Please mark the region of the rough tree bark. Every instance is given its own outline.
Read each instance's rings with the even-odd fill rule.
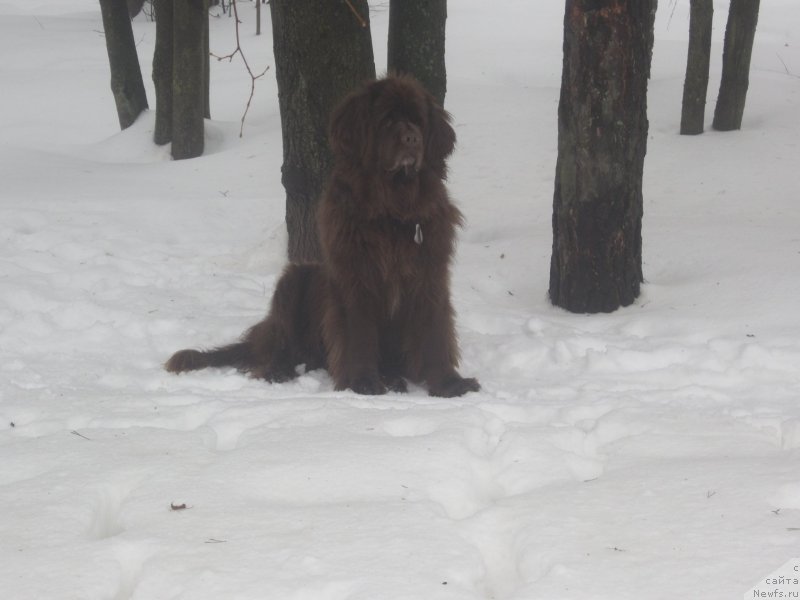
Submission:
[[[133,123],[141,112],[147,109],[148,105],[126,0],[100,0],[100,4],[111,73],[111,88],[115,101],[121,129],[125,129]]]
[[[203,22],[203,54],[204,58],[203,81],[204,116],[207,120],[211,118],[210,103],[210,37],[208,11],[208,0],[206,1],[205,11],[206,15]]]
[[[656,0],[567,0],[564,25],[564,56],[559,109],[558,146],[553,215],[553,247],[549,290],[552,303],[570,311],[582,313],[609,312],[633,302],[638,295],[643,278],[641,262],[642,251],[641,226],[643,209],[642,179],[648,129],[646,97],[653,41],[653,24]]]
[[[447,10],[447,0],[391,0],[390,8],[388,44],[388,67],[390,71],[412,74],[416,78],[430,91],[443,107],[446,90],[445,37]]]
[[[196,157],[202,155],[204,147],[204,122],[205,110],[204,79],[206,59],[204,37],[204,20],[208,19],[207,0],[174,0],[173,7],[173,45],[172,134],[172,155],[174,159],[183,159]]]
[[[173,0],[154,0],[154,4],[156,23],[156,33],[152,72],[156,96],[156,101],[154,135],[154,142],[159,145],[168,144],[172,139],[172,85],[173,63]]]
[[[367,0],[325,0],[272,0],[270,4],[276,72],[282,128],[283,148],[282,182],[286,192],[286,220],[289,237],[288,246],[289,261],[298,262],[317,261],[320,257],[315,218],[317,202],[332,165],[327,133],[330,113],[337,103],[351,90],[362,82],[375,76]]]
[[[690,30],[686,74],[683,93],[680,133],[684,135],[697,135],[703,132],[709,72],[712,33],[713,11],[713,0],[691,0],[690,25]]]
[[[722,76],[712,127],[720,131],[739,130],[741,126],[749,82],[749,74],[751,57],[758,17],[760,0],[731,0],[724,42]]]

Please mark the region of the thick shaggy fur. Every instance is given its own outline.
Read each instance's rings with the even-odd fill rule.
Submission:
[[[166,363],[167,371],[180,372],[208,367],[233,366],[271,382],[295,378],[297,365],[305,364],[307,370],[323,367],[329,370],[337,390],[349,389],[362,394],[383,394],[388,390],[406,391],[406,380],[427,385],[430,395],[452,397],[480,389],[476,379],[461,377],[457,371],[458,352],[449,287],[449,266],[454,248],[455,230],[463,218],[447,196],[445,159],[452,153],[456,139],[447,114],[418,83],[409,77],[392,76],[370,83],[346,98],[333,114],[329,133],[336,162],[318,210],[318,228],[324,255],[321,264],[288,265],[277,285],[267,317],[246,333],[241,342],[209,351],[181,350]]]

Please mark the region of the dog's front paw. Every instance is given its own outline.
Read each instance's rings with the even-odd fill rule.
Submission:
[[[382,380],[385,386],[391,391],[397,393],[407,393],[408,389],[407,384],[404,378],[398,375],[382,375]]]
[[[381,395],[386,394],[387,388],[381,381],[379,377],[375,376],[363,376],[353,380],[350,386],[350,389],[358,394],[367,395]]]
[[[475,378],[464,378],[456,374],[428,387],[430,396],[444,397],[448,398],[461,396],[469,392],[476,392],[480,390],[480,385]]]
[[[288,365],[265,365],[250,369],[250,376],[256,379],[262,379],[270,383],[285,383],[298,377],[297,371],[292,367]]]

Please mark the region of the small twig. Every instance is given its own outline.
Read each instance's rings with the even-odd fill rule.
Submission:
[[[674,16],[677,5],[677,0],[673,0],[673,1],[669,3],[672,5],[672,10],[669,17],[667,25],[667,30],[669,30],[671,25],[672,20]]]
[[[791,73],[788,68],[785,62],[780,55],[776,52],[776,55],[781,63],[783,65],[784,69],[788,75],[791,75]]]
[[[800,76],[796,75],[789,70],[788,67],[785,62],[780,55],[776,52],[776,55],[779,60],[783,66],[785,71],[788,76],[795,78],[800,78]]]
[[[155,12],[152,0],[150,0],[143,5],[142,10],[146,17],[148,21],[153,22],[155,21]]]
[[[264,76],[269,69],[269,65],[258,75],[254,74],[241,47],[239,28],[241,21],[239,20],[236,0],[231,0],[231,4],[232,12],[235,17],[235,25],[236,47],[234,51],[227,55],[223,56],[218,56],[212,53],[210,54],[219,61],[227,59],[230,63],[236,55],[240,55],[248,73],[251,78],[251,90],[241,121],[239,138],[243,137],[243,131],[244,123],[254,95],[256,80]]]
[[[360,26],[363,28],[367,28],[367,23],[364,19],[358,12],[353,5],[350,0],[345,0],[346,3],[355,17],[358,21]]]
[[[92,441],[91,439],[83,435],[77,431],[76,430],[72,430],[70,433],[77,436],[82,438],[88,441]]]

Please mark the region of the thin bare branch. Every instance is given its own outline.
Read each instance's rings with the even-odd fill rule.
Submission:
[[[776,51],[776,55],[778,59],[781,63],[782,64],[786,74],[794,78],[800,78],[800,76],[796,75],[790,71],[787,65],[780,55]]]
[[[243,131],[244,123],[254,95],[256,81],[264,76],[270,67],[268,65],[260,74],[255,74],[251,68],[241,45],[239,27],[241,23],[238,13],[236,0],[231,0],[231,4],[232,12],[235,18],[235,27],[236,47],[230,54],[223,56],[218,56],[212,53],[210,54],[219,61],[226,60],[232,62],[233,58],[238,54],[241,58],[247,71],[251,78],[251,89],[241,121],[239,137],[243,137]]]
[[[357,20],[362,28],[367,28],[367,23],[363,17],[359,13],[351,2],[350,0],[344,0]]]

